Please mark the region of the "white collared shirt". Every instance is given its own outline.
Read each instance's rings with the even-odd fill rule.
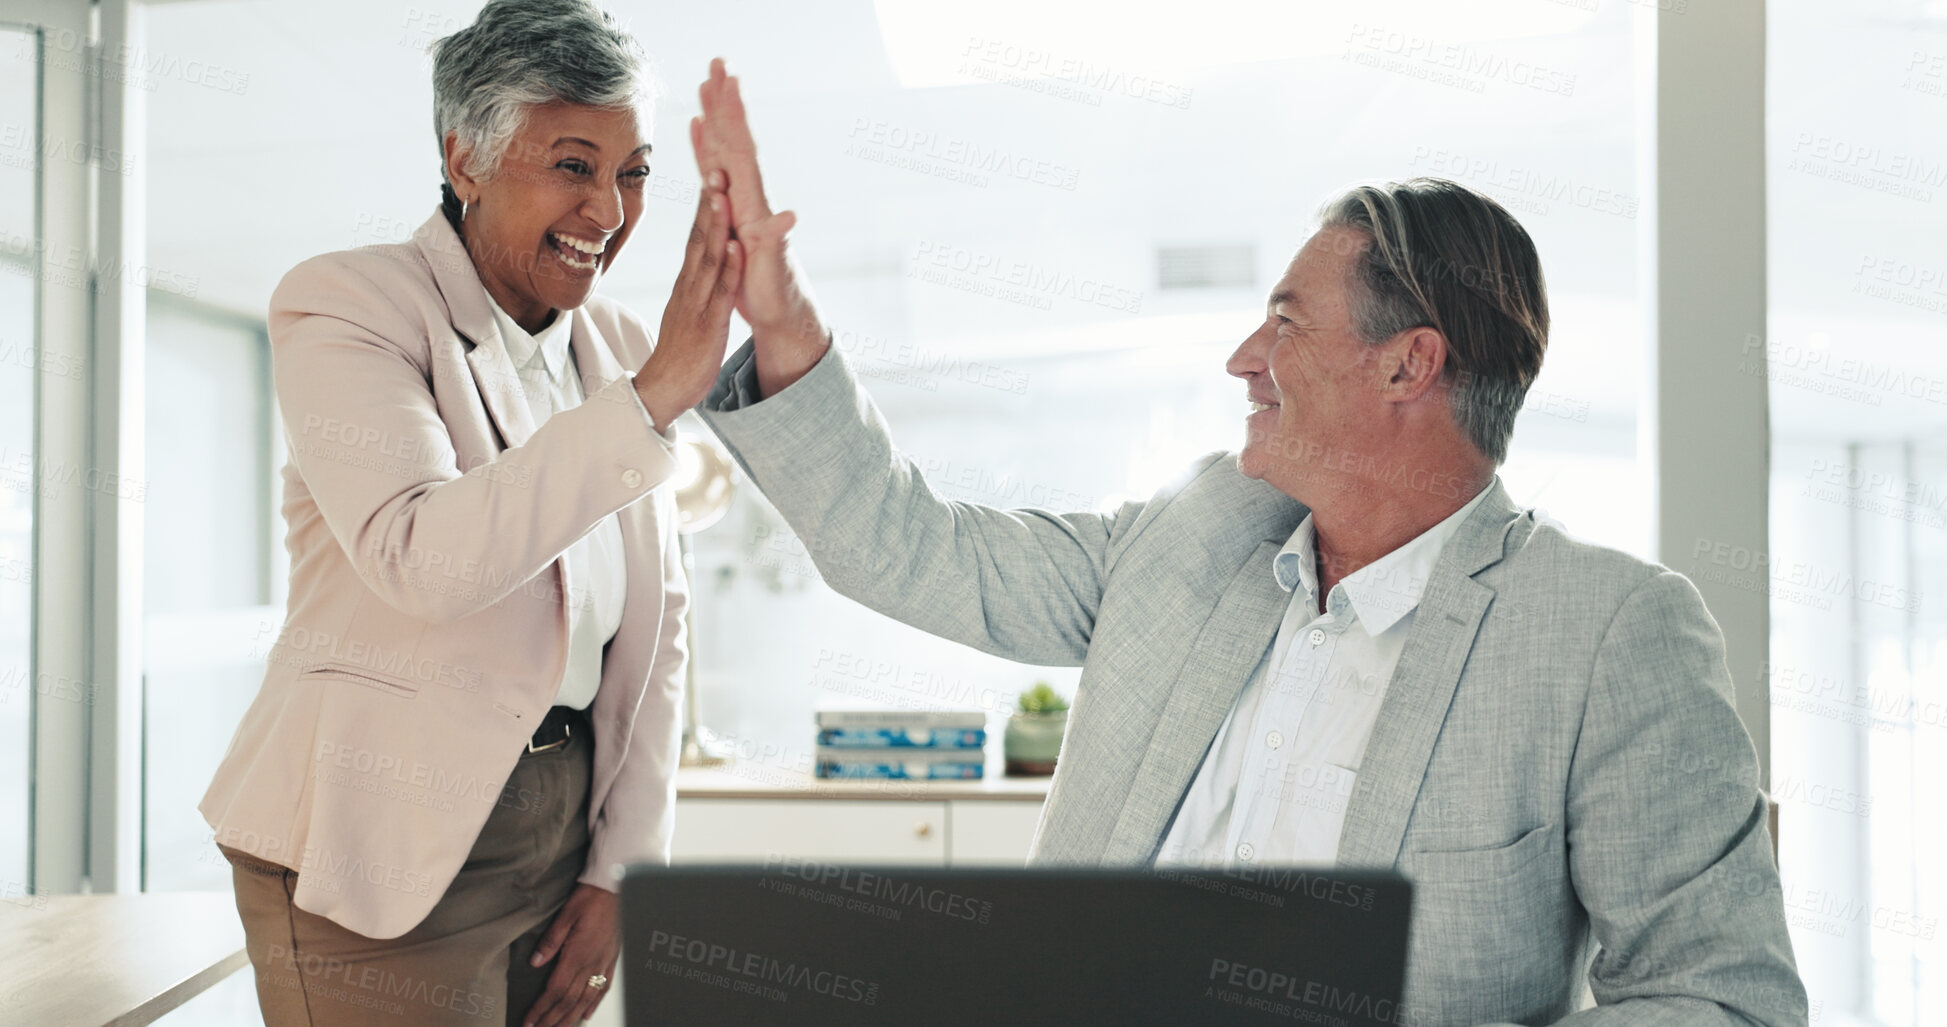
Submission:
[[[1157,856],[1157,864],[1217,866],[1270,863],[1334,864],[1346,809],[1380,707],[1430,573],[1447,541],[1488,492],[1485,488],[1469,502],[1418,537],[1338,582],[1328,595],[1324,615],[1318,610],[1314,520],[1309,513],[1274,559],[1273,572],[1280,587],[1292,594],[1265,668],[1242,691],[1204,758]]]
[[[570,631],[568,661],[553,704],[585,709],[592,701],[600,685],[603,649],[619,628],[626,590],[626,570],[619,516],[612,513],[569,547],[565,554],[575,594],[567,596]],[[488,295],[504,346],[521,382],[521,393],[537,428],[555,413],[577,406],[586,398],[570,346],[572,311],[559,310],[537,338],[524,330]],[[481,345],[494,345],[491,339],[481,341]]]

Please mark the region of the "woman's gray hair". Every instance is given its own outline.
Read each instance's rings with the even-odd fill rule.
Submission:
[[[435,126],[441,154],[441,178],[446,179],[444,140],[454,132],[459,150],[471,150],[464,163],[470,175],[489,180],[498,172],[507,143],[523,128],[528,107],[558,101],[615,109],[647,109],[656,97],[643,50],[613,17],[589,0],[490,0],[469,27],[436,41],[432,46]]]

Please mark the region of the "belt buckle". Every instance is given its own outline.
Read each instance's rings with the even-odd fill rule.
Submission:
[[[526,744],[526,753],[533,754],[549,751],[566,745],[571,734],[572,724],[563,723],[563,738],[540,746],[535,746],[531,737]]]

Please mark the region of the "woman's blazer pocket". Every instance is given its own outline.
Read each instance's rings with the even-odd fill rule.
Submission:
[[[359,685],[390,695],[408,699],[417,696],[418,686],[414,683],[387,675],[378,674],[367,668],[326,664],[306,669],[299,677]]]

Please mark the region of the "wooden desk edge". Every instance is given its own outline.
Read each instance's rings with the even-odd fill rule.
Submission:
[[[107,1022],[103,1027],[143,1027],[175,1010],[237,971],[250,965],[246,950],[240,947],[227,956],[201,971],[179,982],[138,1007]]]

